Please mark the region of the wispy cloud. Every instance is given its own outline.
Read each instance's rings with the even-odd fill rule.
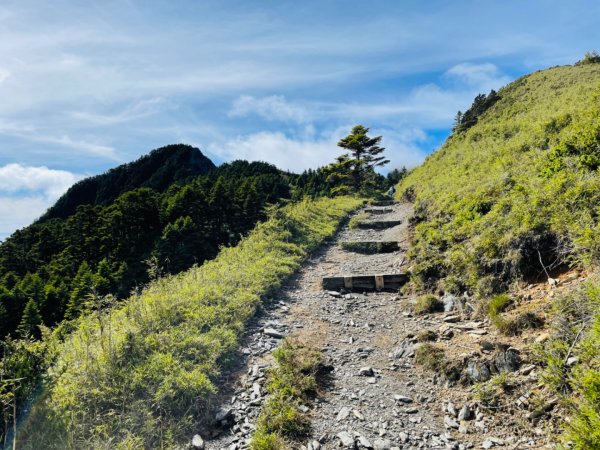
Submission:
[[[446,77],[456,79],[471,86],[481,89],[497,89],[511,81],[509,77],[502,73],[496,65],[491,63],[484,63],[476,64],[467,62],[458,64],[452,67],[445,73]]]
[[[243,95],[235,100],[228,114],[231,117],[245,117],[254,114],[270,121],[285,121],[304,122],[315,117],[301,106],[292,104],[286,101],[284,96],[280,95],[273,95],[261,98],[256,98],[249,95]]]
[[[311,139],[296,139],[288,137],[282,132],[261,132],[239,137],[220,144],[213,143],[208,146],[208,152],[225,160],[242,159],[257,161],[268,161],[283,169],[296,172],[329,163],[340,153],[336,147],[333,136]]]

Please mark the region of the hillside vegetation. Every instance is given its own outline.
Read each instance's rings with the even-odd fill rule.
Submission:
[[[80,205],[97,205],[104,206],[112,202],[118,197],[125,192],[144,187],[160,192],[164,191],[174,182],[200,175],[204,175],[213,170],[216,166],[196,148],[182,144],[177,144],[159,148],[133,162],[116,167],[103,174],[86,178],[73,185],[39,220],[44,221],[54,218],[65,218],[74,214]]]
[[[131,290],[148,282],[148,266],[155,272],[176,273],[216,256],[220,246],[232,246],[259,221],[265,219],[264,206],[289,199],[291,176],[266,163],[238,161],[215,168],[198,150],[185,146],[175,146],[157,150],[139,161],[114,169],[103,175],[89,179],[94,186],[109,183],[112,188],[121,191],[131,186],[131,179],[161,180],[156,190],[144,186],[125,191],[106,205],[79,204],[75,213],[65,218],[46,219],[18,231],[0,245],[0,338],[7,335],[40,337],[39,325],[53,326],[65,319],[73,319],[90,309],[98,298],[109,294],[118,299],[127,297]],[[174,177],[165,177],[165,173],[194,174],[198,158],[213,169],[208,174],[174,181],[167,187],[160,184]],[[72,202],[88,184],[85,179],[62,197]],[[126,176],[130,178],[123,186],[113,185]],[[173,148],[183,147],[184,152],[173,152]],[[154,169],[154,175],[150,175],[149,168]],[[153,167],[163,161],[164,166]],[[60,206],[61,199],[52,210]]]
[[[413,289],[461,294],[465,291],[480,300],[482,310],[494,313],[497,304],[506,297],[494,297],[510,290],[515,281],[530,281],[555,278],[570,267],[584,268],[589,272],[595,271],[600,257],[600,65],[589,58],[573,66],[557,67],[524,76],[495,93],[477,98],[465,121],[460,115],[453,133],[442,147],[398,184],[397,195],[415,202],[413,246],[410,252]],[[542,351],[542,360],[546,365],[548,386],[564,396],[574,418],[567,427],[566,439],[574,441],[576,448],[598,448],[597,434],[600,412],[600,359],[598,355],[600,312],[597,288],[590,287],[559,300],[564,307],[555,307],[554,336]],[[578,362],[572,369],[565,365],[570,356],[578,356]]]
[[[297,203],[281,209],[272,210],[269,220],[260,224],[235,247],[222,249],[215,260],[177,275],[160,278],[119,307],[92,312],[80,318],[74,331],[62,342],[56,342],[58,334],[46,341],[47,351],[57,356],[48,376],[47,387],[21,430],[20,448],[37,448],[42,440],[46,448],[168,448],[188,439],[206,413],[218,388],[215,383],[221,371],[234,358],[240,334],[265,297],[278,288],[316,246],[334,234],[341,220],[363,202],[357,198],[339,197]]]

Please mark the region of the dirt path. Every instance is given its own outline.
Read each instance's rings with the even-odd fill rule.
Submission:
[[[523,440],[511,433],[495,438],[496,428],[483,413],[466,403],[467,396],[452,391],[443,377],[414,366],[412,348],[416,341],[413,336],[424,329],[432,329],[452,337],[451,329],[464,338],[457,346],[471,348],[488,332],[486,324],[474,322],[456,324],[456,313],[437,314],[415,318],[411,313],[410,302],[395,293],[381,292],[343,294],[324,292],[321,287],[322,276],[395,273],[403,270],[408,234],[408,218],[412,212],[409,204],[395,204],[391,213],[376,216],[377,220],[402,220],[402,225],[383,231],[343,229],[336,237],[333,243],[314,255],[269,305],[248,331],[245,346],[242,351],[242,365],[233,377],[232,391],[218,414],[224,432],[211,440],[207,439],[207,449],[246,449],[264,398],[264,372],[271,364],[271,351],[276,347],[281,336],[294,335],[317,346],[324,354],[326,362],[334,367],[330,386],[307,410],[312,418],[312,434],[303,447],[310,450],[339,448],[412,449],[459,449],[504,446],[508,448],[539,448],[534,440]],[[401,242],[400,251],[387,254],[365,255],[344,251],[338,244],[343,241],[390,240]],[[464,345],[464,339],[471,340],[469,345]]]

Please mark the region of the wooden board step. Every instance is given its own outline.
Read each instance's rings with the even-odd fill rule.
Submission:
[[[348,241],[339,243],[344,250],[364,254],[391,253],[399,250],[400,248],[399,243],[395,241]]]
[[[362,221],[358,222],[357,227],[360,229],[373,229],[380,230],[394,227],[399,225],[403,222],[400,220],[390,220],[388,221]]]
[[[363,291],[367,290],[388,291],[396,291],[406,283],[409,278],[407,273],[399,273],[397,274],[371,275],[337,276],[339,277],[324,277],[322,280],[322,286],[324,290],[338,291],[342,289],[346,291]]]
[[[394,210],[390,208],[368,208],[364,210],[366,213],[375,214],[383,214],[392,213]]]
[[[376,207],[387,206],[391,206],[397,203],[396,201],[392,200],[383,200],[379,201],[373,201],[369,204],[372,206]]]

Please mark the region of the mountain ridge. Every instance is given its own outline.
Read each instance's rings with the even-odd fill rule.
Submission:
[[[173,144],[158,148],[132,162],[120,165],[101,174],[85,178],[76,183],[64,194],[39,218],[37,222],[43,222],[55,218],[65,218],[75,213],[78,206],[85,205],[94,205],[104,206],[113,201],[124,192],[139,188],[146,187],[162,193],[168,186],[177,181],[182,181],[193,176],[204,175],[216,168],[213,162],[203,154],[200,149],[184,144]]]

